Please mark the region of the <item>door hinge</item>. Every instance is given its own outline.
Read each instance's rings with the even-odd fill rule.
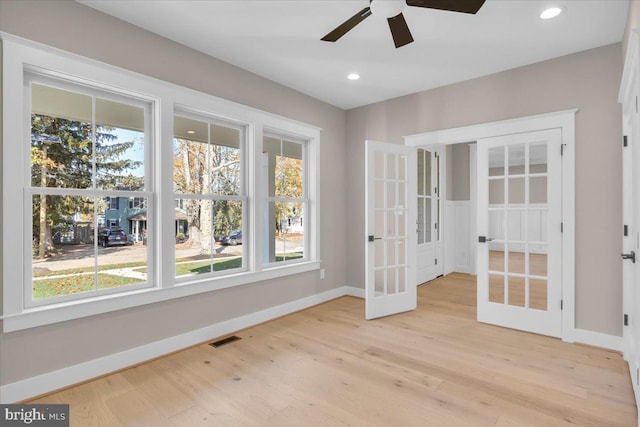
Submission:
[[[625,134],[623,137],[623,147],[627,147],[628,145],[628,138]]]
[[[563,232],[563,222],[561,222],[561,226],[560,229],[562,230],[560,230],[562,234]]]
[[[628,225],[624,225],[623,228],[623,236],[626,237],[628,236]]]
[[[561,156],[565,155],[564,154],[564,149],[566,145],[567,144],[561,144]]]
[[[640,368],[637,368],[636,373],[636,381],[637,385],[640,385]]]
[[[438,263],[438,259],[436,257],[435,261],[435,265],[439,264]]]
[[[636,112],[638,112],[638,96],[636,96],[635,99],[636,108]]]
[[[438,222],[434,223],[434,228],[437,229],[438,229],[438,223],[436,223]]]
[[[623,322],[624,326],[628,326],[629,322],[629,316],[628,314],[624,314],[623,318]]]
[[[560,307],[562,311],[563,309],[563,301],[561,298]]]

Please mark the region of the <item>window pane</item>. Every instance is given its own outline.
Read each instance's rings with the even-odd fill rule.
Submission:
[[[98,237],[97,243],[98,249],[98,289],[112,288],[146,282],[147,278],[147,198],[111,197],[103,199],[97,199]]]
[[[176,255],[176,276],[181,276],[208,273],[218,271],[242,268],[243,264],[243,244],[247,243],[243,237],[242,228],[242,202],[238,201],[220,200],[214,201],[208,200],[176,199],[175,217]]]
[[[95,288],[94,204],[94,199],[90,197],[35,195],[32,199],[33,206],[32,253],[33,299],[36,300],[91,291]]]
[[[178,193],[232,195],[239,195],[241,191],[241,131],[233,128],[184,117],[174,116],[174,191]]]
[[[304,203],[269,202],[269,211],[273,211],[275,220],[271,227],[267,227],[267,231],[270,235],[267,241],[271,242],[269,250],[269,262],[278,262],[304,257]]]
[[[282,141],[282,155],[276,156],[275,177],[276,181],[275,190],[275,197],[292,198],[303,198],[303,182],[302,159],[303,154],[302,145],[298,143],[287,141]]]
[[[96,139],[95,143],[96,181],[97,188],[106,189],[133,190],[144,190],[144,161],[145,157],[144,130],[144,108],[117,102],[96,98]]]
[[[93,159],[92,132],[92,98],[89,96],[33,83],[31,94],[31,186],[39,187],[90,188],[92,184]]]

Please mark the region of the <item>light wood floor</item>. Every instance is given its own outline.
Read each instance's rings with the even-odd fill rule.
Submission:
[[[216,349],[204,344],[37,400],[33,403],[70,403],[71,426],[340,426],[553,426],[560,425],[635,426],[637,417],[627,366],[619,353],[564,342],[560,340],[477,323],[475,319],[475,277],[455,273],[419,287],[418,310],[373,321],[364,321],[364,301],[347,296],[237,333],[243,339]]]

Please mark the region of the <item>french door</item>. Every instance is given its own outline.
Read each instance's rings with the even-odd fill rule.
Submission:
[[[370,319],[415,309],[417,302],[416,275],[416,235],[415,231],[416,217],[416,149],[397,144],[366,141],[366,148],[366,251],[366,275],[365,279],[366,309],[366,318]]]
[[[477,142],[477,229],[479,234],[477,256],[477,291],[478,321],[557,337],[561,337],[562,261],[562,189],[561,129],[547,130],[481,139]]]
[[[437,148],[417,149],[417,284],[419,285],[435,278],[444,273],[442,232],[440,219],[442,214],[441,167],[443,147]]]

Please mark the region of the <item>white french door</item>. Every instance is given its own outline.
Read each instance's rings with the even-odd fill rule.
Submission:
[[[477,142],[477,228],[479,236],[477,250],[477,303],[478,321],[557,337],[561,337],[562,325],[561,307],[562,301],[562,189],[561,129],[547,130],[481,139]]]
[[[416,149],[402,145],[367,141],[366,146],[366,243],[366,283],[365,287],[366,301],[366,320],[415,309],[417,302],[416,275]]]
[[[441,182],[442,158],[443,147],[417,149],[417,285],[422,284],[435,278],[444,273],[442,230],[440,218],[442,214]]]

